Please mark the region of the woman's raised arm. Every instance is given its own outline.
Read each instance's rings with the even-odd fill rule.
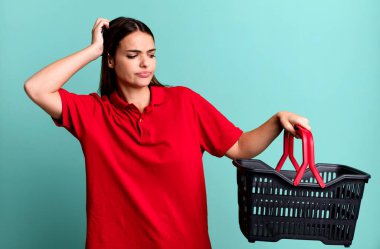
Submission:
[[[78,71],[86,65],[100,56],[103,51],[103,46],[102,27],[104,26],[108,29],[109,21],[103,18],[98,18],[96,21],[92,30],[92,43],[87,47],[73,54],[63,58],[50,64],[33,75],[24,82],[24,90],[31,99],[34,102],[44,110],[51,116],[56,119],[60,119],[62,115],[62,105],[60,96],[58,90]]]

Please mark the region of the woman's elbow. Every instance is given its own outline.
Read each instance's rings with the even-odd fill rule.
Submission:
[[[255,155],[244,150],[239,143],[239,139],[226,153],[226,154],[224,155],[233,160],[234,159],[250,159],[254,157]]]

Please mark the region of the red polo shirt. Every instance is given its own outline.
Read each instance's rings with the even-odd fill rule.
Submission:
[[[85,95],[74,94],[63,89],[59,90],[62,102],[62,120],[53,120],[56,125],[64,127],[76,137],[81,144],[85,159],[86,173],[86,192],[87,232],[86,249],[188,249],[211,249],[208,231],[206,194],[202,158],[203,152],[206,151],[215,156],[222,157],[226,152],[238,139],[243,131],[232,123],[204,98],[189,88],[181,86],[170,87],[150,86],[151,101],[142,114],[135,106],[124,101],[115,91],[109,96],[100,96],[96,93]]]

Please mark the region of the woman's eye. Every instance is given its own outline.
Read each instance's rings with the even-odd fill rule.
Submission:
[[[127,58],[132,59],[138,56],[139,55],[127,55]],[[148,56],[151,58],[154,58],[155,56],[156,55],[152,54]]]

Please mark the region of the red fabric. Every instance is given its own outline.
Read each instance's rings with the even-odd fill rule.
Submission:
[[[133,104],[129,104],[119,97],[116,91],[109,96],[100,96],[96,93],[85,95],[74,94],[61,88],[59,92],[62,100],[62,120],[53,120],[56,125],[65,127],[80,141],[85,158],[86,168],[86,182],[87,198],[86,202],[87,222],[86,249],[93,249],[153,249],[157,248],[206,249],[211,248],[208,231],[206,194],[202,158],[203,152],[206,151],[215,156],[220,157],[236,142],[242,133],[241,129],[235,126],[212,105],[200,95],[184,86],[167,87],[151,86],[151,101],[142,114],[138,110]]]

